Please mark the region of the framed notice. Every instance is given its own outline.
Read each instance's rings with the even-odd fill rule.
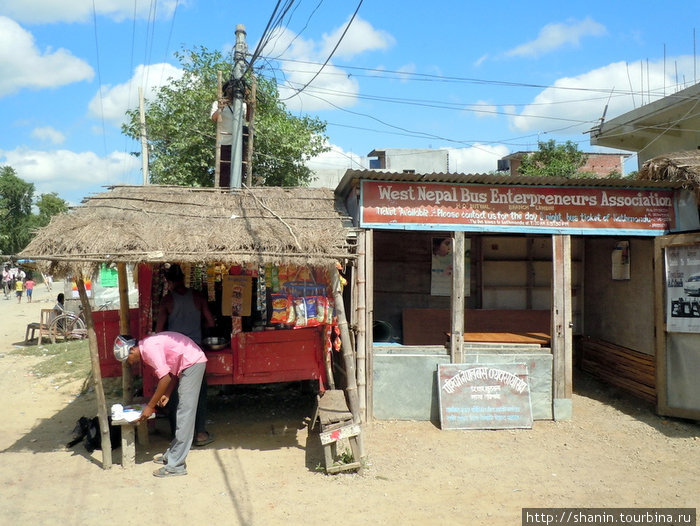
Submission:
[[[441,429],[486,429],[531,428],[533,423],[527,367],[525,364],[496,364],[488,365],[440,364],[437,371]]]
[[[665,249],[666,269],[666,282],[667,292],[666,296],[667,332],[700,333],[700,245],[685,245],[683,246],[670,246]]]

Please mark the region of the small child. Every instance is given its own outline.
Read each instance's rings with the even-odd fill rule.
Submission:
[[[16,281],[15,288],[16,296],[19,304],[21,301],[24,289],[24,283],[22,279],[17,279]]]
[[[30,303],[32,302],[32,297],[33,289],[35,285],[35,282],[30,278],[26,280],[25,285],[26,292],[27,298],[27,302]]]

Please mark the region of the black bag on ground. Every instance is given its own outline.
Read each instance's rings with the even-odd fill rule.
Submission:
[[[99,426],[99,420],[97,416],[92,418],[82,417],[79,418],[73,431],[73,439],[65,446],[69,448],[84,440],[87,451],[90,452],[101,449],[101,434]],[[121,446],[121,426],[111,426],[111,417],[108,417],[110,432],[111,449],[115,450]]]

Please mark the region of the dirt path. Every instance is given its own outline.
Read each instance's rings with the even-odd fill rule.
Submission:
[[[188,476],[162,480],[153,477],[151,457],[165,448],[167,425],[158,419],[148,447],[137,447],[137,466],[128,470],[119,467],[120,451],[114,451],[115,466],[108,471],[101,468],[102,452],[88,453],[81,444],[71,450],[64,449],[77,417],[97,414],[93,394],[79,396],[80,382],[63,385],[30,375],[31,367],[41,359],[13,354],[14,347],[23,340],[26,324],[39,319],[39,310],[53,305],[56,289],[50,296],[41,285],[33,305],[0,298],[0,390],[3,394],[0,434],[0,516],[7,525],[72,525],[120,522],[124,524],[155,524],[298,525],[330,520],[348,525],[377,524],[429,525],[436,524],[519,525],[522,507],[697,507],[700,499],[700,426],[695,423],[654,416],[652,407],[582,375],[575,376],[574,419],[567,422],[536,422],[531,430],[479,431],[442,431],[430,422],[376,422],[363,432],[369,465],[362,473],[327,476],[316,470],[323,457],[317,434],[308,435],[305,423],[311,413],[312,400],[297,389],[240,389],[211,397],[210,428],[217,440],[211,445],[193,450],[188,458]]]

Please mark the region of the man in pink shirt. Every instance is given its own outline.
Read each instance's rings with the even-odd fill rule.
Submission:
[[[176,332],[166,331],[145,338],[138,342],[128,336],[117,336],[114,346],[114,355],[120,361],[135,365],[141,361],[153,368],[158,381],[155,392],[143,410],[140,420],[145,420],[155,412],[156,406],[165,407],[176,386],[178,395],[176,431],[169,447],[163,455],[156,455],[154,461],[165,465],[153,472],[154,476],[162,477],[186,475],[186,458],[193,441],[195,419],[200,388],[205,371],[207,359],[201,349],[188,337]]]

